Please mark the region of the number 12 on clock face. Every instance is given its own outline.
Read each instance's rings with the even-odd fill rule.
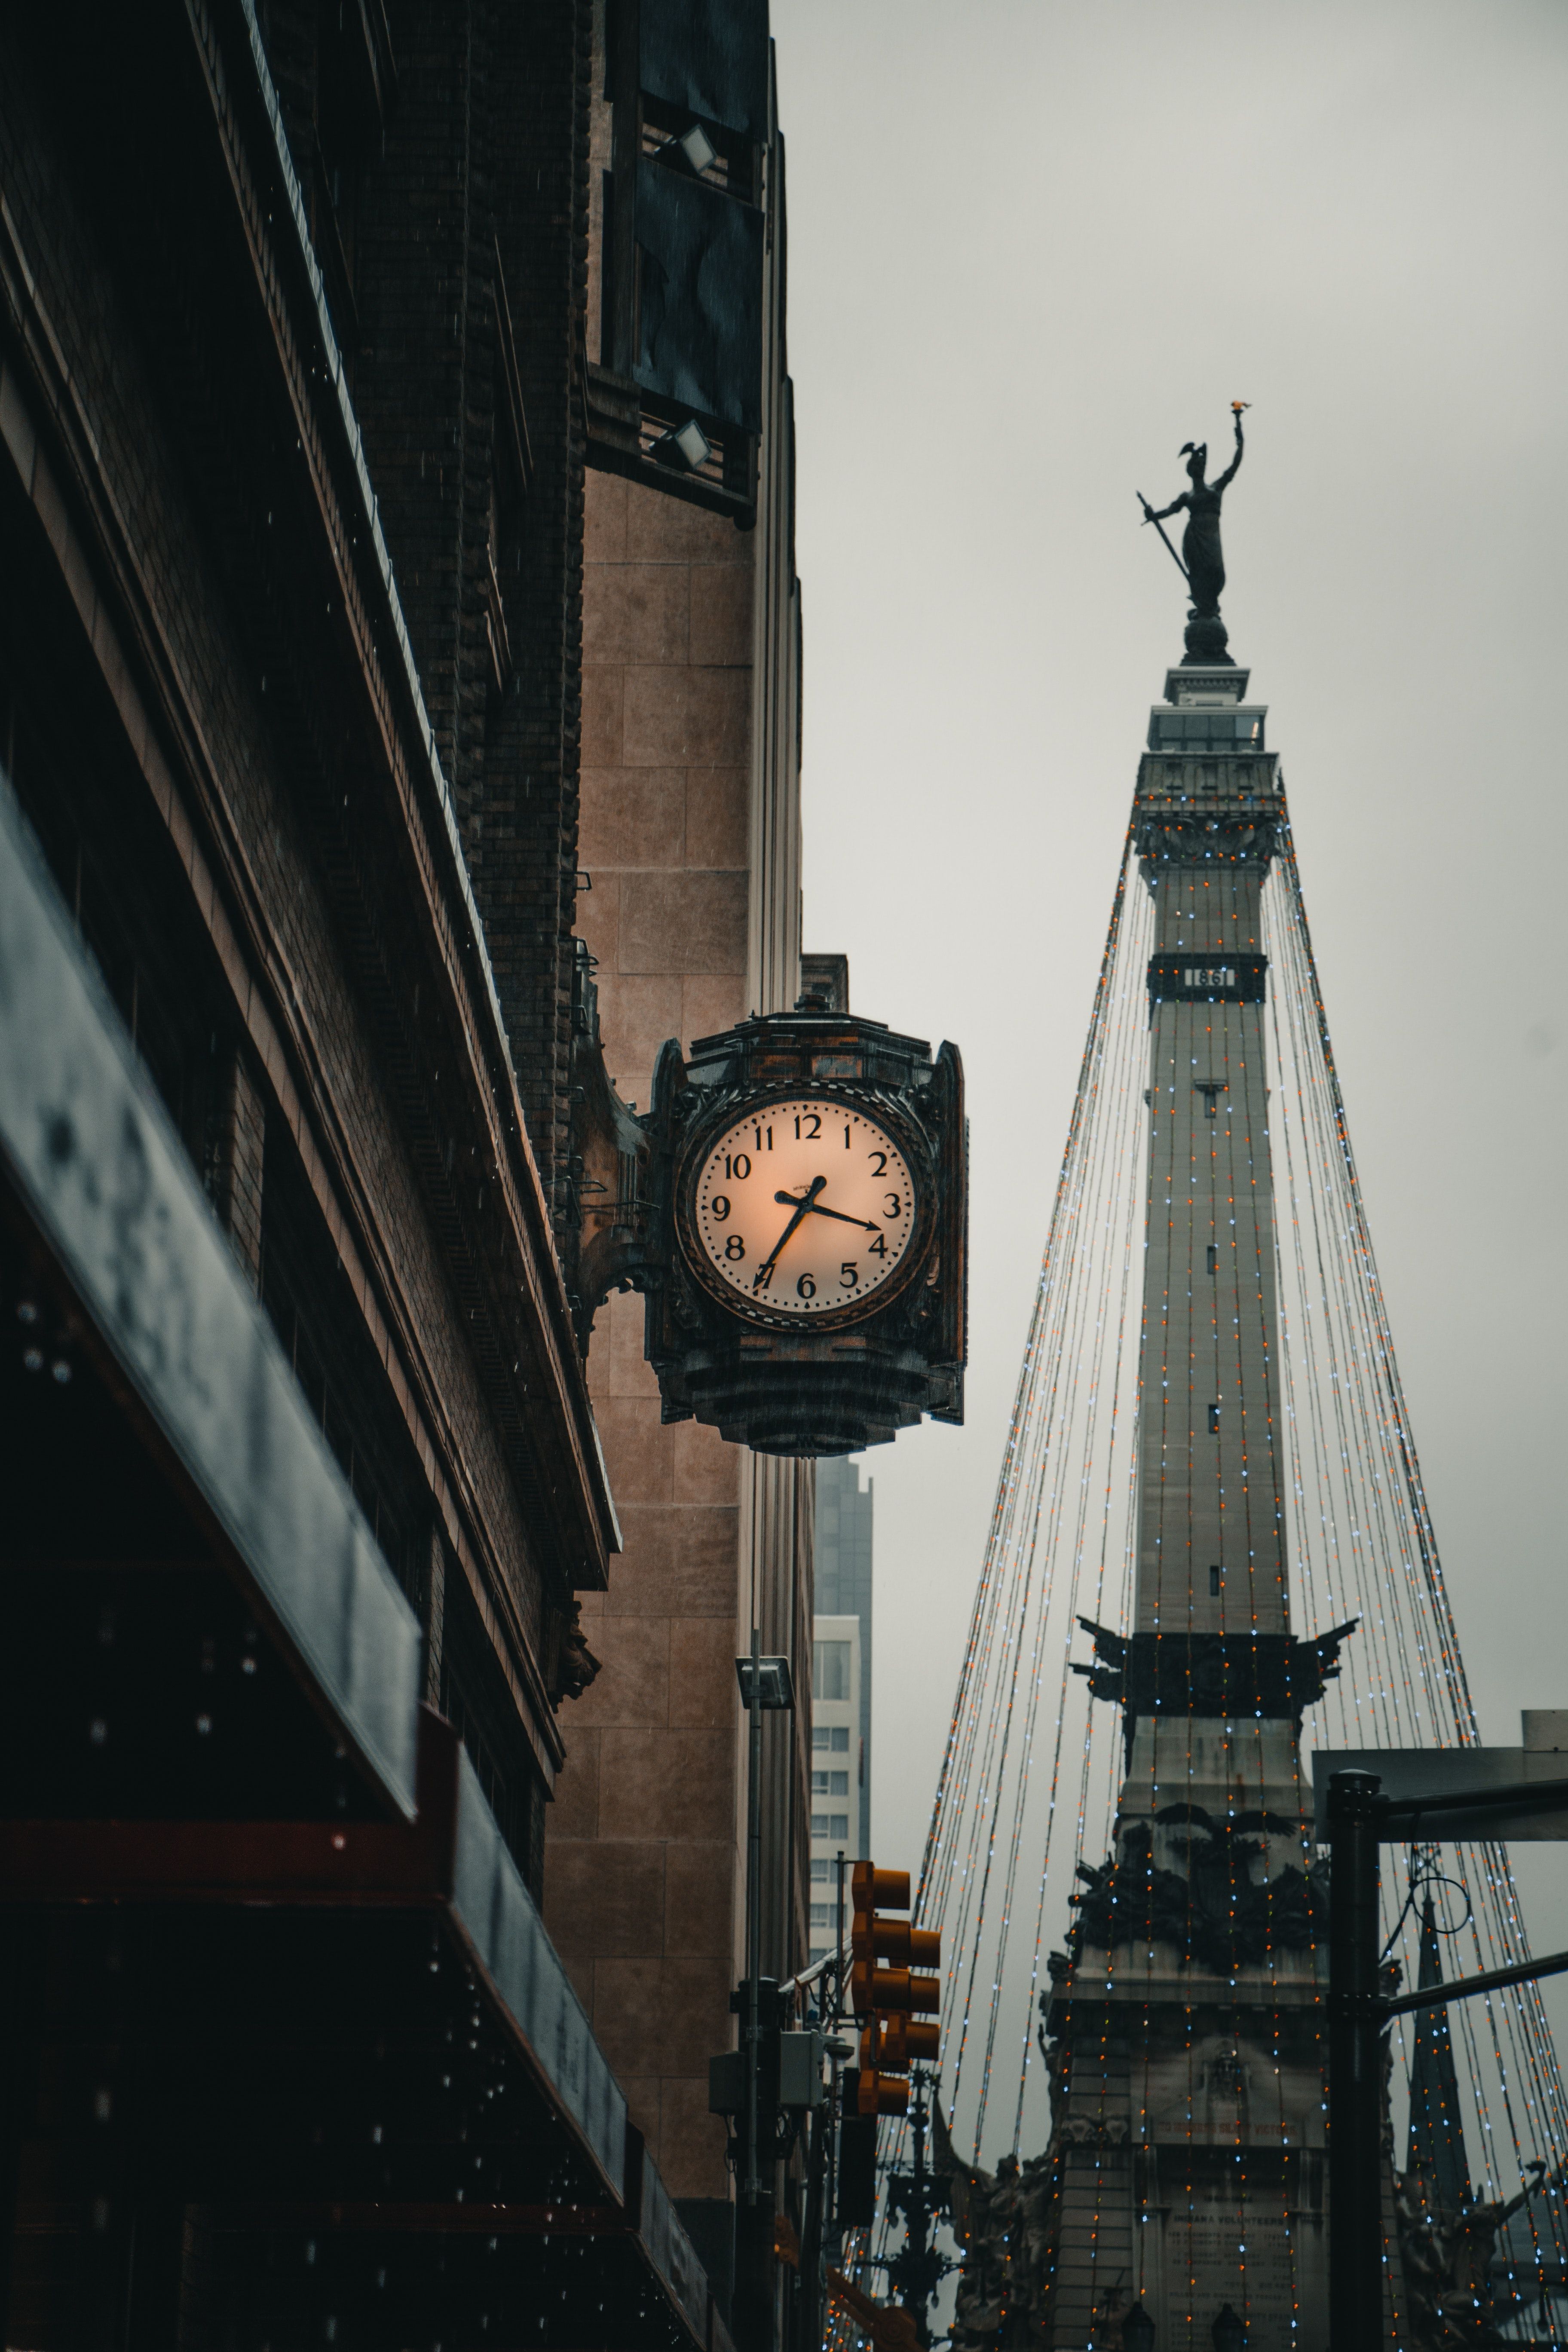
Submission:
[[[736,1304],[805,1319],[868,1299],[901,1267],[914,1231],[918,1202],[906,1156],[885,1129],[868,1114],[831,1100],[805,1098],[771,1105],[766,1112],[739,1119],[709,1149],[697,1173],[693,1202],[694,1243],[701,1263]]]

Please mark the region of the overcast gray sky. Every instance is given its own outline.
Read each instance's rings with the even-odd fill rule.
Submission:
[[[969,1077],[973,1180],[971,1405],[963,1432],[929,1426],[865,1457],[877,1488],[875,1851],[889,1864],[917,1862],[996,1475],[1147,713],[1181,647],[1182,583],[1137,516],[1134,488],[1163,504],[1181,488],[1180,443],[1226,444],[1231,398],[1250,399],[1247,459],[1226,506],[1226,623],[1281,751],[1337,1052],[1424,1468],[1485,1738],[1515,1742],[1521,1706],[1568,1706],[1568,1608],[1564,1608],[1564,1166],[1568,1036],[1563,931],[1568,324],[1568,12],[1562,1],[1330,0],[772,0],[789,173],[789,335],[799,426],[798,559],[805,587],[805,942],[849,953],[857,1010],[963,1048]],[[1568,1944],[1568,1855],[1537,1846],[1523,1870],[1537,1948]]]

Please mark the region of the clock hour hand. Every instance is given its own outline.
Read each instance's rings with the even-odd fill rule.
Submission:
[[[814,1179],[805,1197],[796,1202],[789,1195],[779,1196],[795,1207],[795,1213],[766,1259],[762,1262],[753,1276],[753,1288],[760,1284],[763,1276],[771,1272],[778,1256],[815,1203],[816,1196],[826,1185],[826,1178],[820,1175]]]
[[[863,1220],[826,1207],[816,1202],[809,1199],[801,1204],[812,1213],[850,1223],[868,1231],[877,1232],[881,1229],[873,1222]],[[775,1193],[775,1200],[779,1204],[796,1205],[796,1196],[780,1192]]]

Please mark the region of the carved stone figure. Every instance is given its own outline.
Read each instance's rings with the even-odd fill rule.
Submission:
[[[933,2170],[948,2179],[952,2227],[963,2248],[951,2337],[951,2352],[1037,2352],[1049,2252],[1049,2214],[1052,2199],[1052,2161],[1046,2156],[1021,2164],[1010,2151],[1001,2158],[994,2175],[964,2161],[955,2150],[939,2105],[933,2114]]]
[[[581,1625],[581,1603],[574,1601],[570,1622],[563,1629],[559,1651],[555,1702],[557,1708],[563,1699],[579,1699],[601,1671],[601,1663],[592,1653]]]
[[[1308,1950],[1322,1941],[1327,1932],[1326,1895],[1303,1870],[1290,1864],[1267,1881],[1254,1869],[1268,1851],[1258,1832],[1289,1826],[1259,1812],[1215,1823],[1201,1807],[1168,1808],[1161,1822],[1178,1812],[1185,1818],[1186,1834],[1173,1841],[1185,1852],[1186,1875],[1156,1865],[1151,1830],[1140,1822],[1125,1833],[1121,1856],[1100,1866],[1077,1865],[1085,1890],[1070,1899],[1079,1915],[1068,1936],[1068,1951],[1075,1958],[1085,1946],[1105,1950],[1128,1942],[1160,1942],[1176,1947],[1191,1964],[1227,1975],[1262,1962],[1270,1951]]]
[[[1226,577],[1220,530],[1223,495],[1237,473],[1245,452],[1240,409],[1234,415],[1236,454],[1229,467],[1212,485],[1206,481],[1207,444],[1184,444],[1182,454],[1188,457],[1187,471],[1191,487],[1164,509],[1146,515],[1146,520],[1159,522],[1185,509],[1190,518],[1183,538],[1182,553],[1191,589],[1194,617],[1217,620]]]
[[[1539,2189],[1545,2167],[1537,2159],[1529,2168],[1531,2179],[1510,2200],[1471,2201],[1457,2213],[1432,2202],[1426,2177],[1411,2172],[1394,2174],[1394,2209],[1413,2333],[1425,2352],[1489,2352],[1507,2343],[1493,2309],[1489,2271],[1499,2233]]]

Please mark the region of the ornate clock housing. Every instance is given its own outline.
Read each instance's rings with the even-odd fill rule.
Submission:
[[[650,1143],[648,1244],[635,1278],[647,1294],[647,1352],[658,1376],[666,1421],[695,1416],[757,1451],[795,1455],[843,1453],[888,1440],[925,1414],[962,1422],[965,1336],[966,1155],[960,1057],[844,1013],[805,1011],[754,1019],[693,1046],[689,1063],[674,1040],[661,1053],[647,1128]]]
[[[925,1149],[851,1098],[816,1091],[763,1098],[689,1154],[678,1196],[678,1235],[693,1269],[724,1305],[763,1325],[826,1327],[854,1320],[894,1294],[915,1268],[931,1180]]]

